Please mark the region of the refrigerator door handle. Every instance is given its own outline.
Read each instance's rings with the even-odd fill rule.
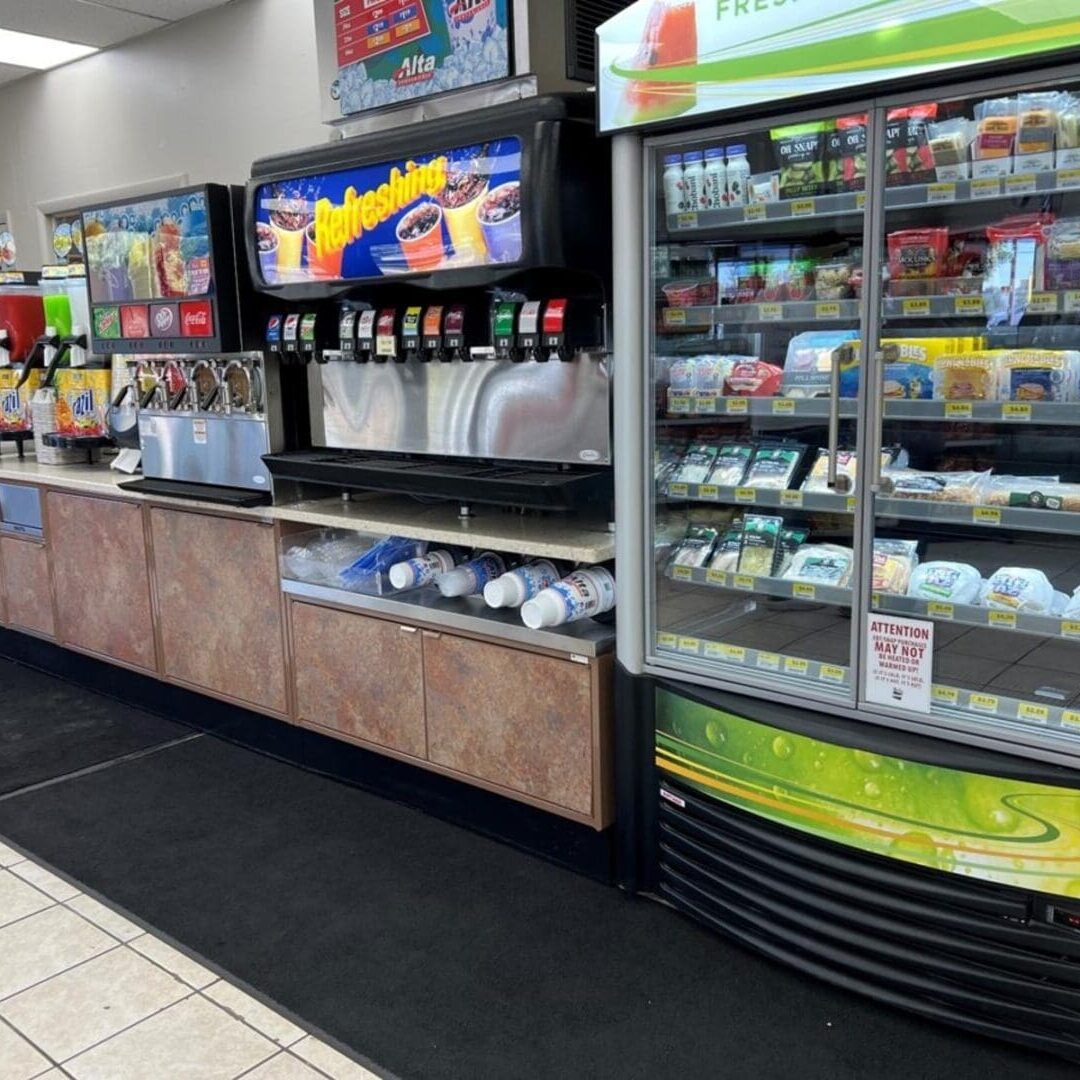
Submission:
[[[873,464],[871,491],[874,495],[881,494],[884,450],[882,445],[884,421],[884,352],[879,349],[873,355],[876,376],[873,387],[874,399],[871,403],[874,427],[872,446],[875,450],[875,460]]]
[[[840,349],[835,349],[831,358],[828,427],[828,457],[827,486],[831,489],[836,489],[838,478],[838,458],[840,395]]]

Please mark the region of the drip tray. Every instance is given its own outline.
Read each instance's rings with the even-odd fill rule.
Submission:
[[[251,507],[268,505],[273,501],[270,492],[260,492],[228,487],[154,478],[144,478],[118,483],[119,488],[143,494],[193,500],[236,507]]]
[[[266,455],[263,459],[275,479],[318,484],[344,489],[426,496],[463,502],[523,506],[537,509],[564,510],[610,501],[614,493],[610,467],[566,470],[508,463],[453,461],[437,458],[400,458],[332,448]]]

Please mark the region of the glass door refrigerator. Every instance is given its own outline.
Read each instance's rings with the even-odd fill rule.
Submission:
[[[924,1016],[1080,1059],[1080,68],[976,69],[965,83],[878,83],[883,72],[863,73],[861,95],[846,75],[812,88],[831,92],[800,109],[776,103],[794,88],[706,85],[722,65],[705,47],[716,4],[640,3],[601,29],[601,127],[664,123],[614,138],[617,500],[620,579],[620,815],[623,881],[779,961]],[[626,54],[635,16],[648,50]],[[698,67],[686,52],[695,6]]]

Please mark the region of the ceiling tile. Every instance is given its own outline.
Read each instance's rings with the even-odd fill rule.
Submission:
[[[114,8],[170,21],[178,21],[196,13],[223,6],[232,0],[98,0],[102,3]]]
[[[0,28],[61,39],[103,48],[162,26],[162,20],[86,0],[0,0]]]

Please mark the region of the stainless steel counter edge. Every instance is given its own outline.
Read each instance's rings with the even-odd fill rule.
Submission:
[[[433,590],[416,590],[408,594],[408,598],[367,595],[284,579],[281,585],[285,593],[296,598],[339,605],[363,612],[390,617],[407,622],[418,620],[429,622],[448,631],[459,630],[502,640],[509,643],[536,647],[593,658],[611,651],[615,640],[615,628],[588,619],[561,627],[533,631],[524,625],[517,609],[490,609],[478,598],[446,599]]]
[[[6,455],[0,457],[0,480],[34,485],[91,496],[120,498],[178,510],[211,513],[266,523],[277,521],[384,534],[397,533],[428,541],[472,547],[487,547],[511,553],[589,563],[607,562],[615,556],[614,535],[607,531],[605,522],[513,517],[493,509],[488,515],[482,508],[478,517],[459,522],[452,507],[418,504],[401,497],[387,496],[363,497],[346,503],[335,497],[247,509],[183,499],[171,499],[124,490],[118,485],[132,478],[101,465],[44,466],[29,457],[22,461]]]

